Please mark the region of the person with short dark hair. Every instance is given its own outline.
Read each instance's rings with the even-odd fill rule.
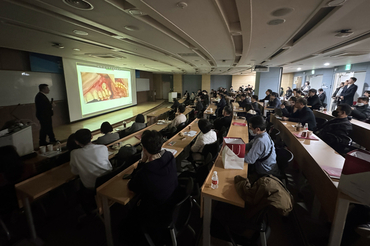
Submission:
[[[317,93],[316,89],[310,89],[308,93],[308,97],[309,96],[307,100],[307,104],[312,107],[310,108],[312,109],[318,109],[323,106],[322,105],[322,104],[317,94]]]
[[[347,104],[340,104],[335,111],[331,112],[335,118],[323,124],[318,130],[316,134],[325,142],[335,150],[339,152],[343,148],[348,145],[348,137],[352,129],[352,125],[348,118],[351,112],[351,107]]]
[[[101,144],[106,145],[118,140],[120,138],[118,133],[113,133],[113,129],[112,125],[108,122],[106,121],[101,124],[100,132],[104,134],[105,135],[98,138],[95,143],[97,144]]]
[[[193,160],[197,160],[201,159],[201,153],[205,145],[213,143],[217,140],[217,136],[216,132],[212,130],[212,125],[208,120],[204,119],[200,119],[198,122],[198,126],[200,130],[201,131],[192,147],[191,146],[192,156]]]
[[[143,129],[146,127],[144,115],[140,114],[138,114],[135,119],[135,121],[131,126],[126,132],[127,136],[128,135]]]
[[[80,176],[81,181],[85,188],[92,190],[95,188],[95,184],[96,178],[112,170],[112,166],[109,160],[108,150],[106,146],[93,144],[91,142],[92,135],[90,129],[81,129],[75,132],[75,141],[81,148],[73,150],[71,153],[70,164],[72,173]]]
[[[298,98],[295,104],[295,108],[296,107],[298,111],[293,118],[292,116],[288,117],[282,117],[282,120],[286,120],[294,122],[299,122],[304,126],[307,122],[308,124],[308,129],[310,130],[314,130],[316,126],[316,120],[312,110],[307,107],[307,103],[306,99],[302,98]]]
[[[214,128],[218,131],[220,131],[222,127],[225,127],[227,130],[230,126],[232,121],[232,112],[233,112],[231,107],[229,106],[225,106],[223,112],[223,117],[216,119],[213,124],[214,124]]]
[[[292,95],[293,91],[292,91],[291,87],[287,87],[286,94],[285,95],[285,99],[288,100],[289,100],[289,99]]]
[[[269,89],[265,92],[266,96],[265,98],[260,100],[260,102],[264,102],[266,100],[270,101],[270,96],[272,92],[272,91],[273,90]]]
[[[274,92],[273,91],[270,95],[270,100],[268,104],[268,107],[271,108],[279,108],[281,104],[281,101],[280,101],[278,93]]]
[[[141,139],[142,149],[142,157],[132,175],[132,179],[128,183],[128,189],[140,195],[141,201],[139,207],[144,213],[149,212],[153,209],[157,208],[165,203],[175,190],[178,185],[176,161],[172,153],[164,150],[161,150],[163,142],[162,135],[158,132],[154,130],[147,130],[143,132]]]
[[[251,104],[253,109],[256,113],[257,115],[261,115],[261,111],[258,103],[258,96],[256,95],[252,95],[251,100]]]
[[[338,88],[336,88],[336,89],[332,96],[332,99],[334,99],[331,106],[331,111],[334,111],[337,105],[340,104],[341,98],[340,100],[341,91],[342,93],[344,86],[345,88],[346,82],[348,85],[348,80],[345,82],[341,82]]]
[[[49,138],[49,142],[52,143],[58,142],[57,141],[54,134],[52,124],[52,117],[54,113],[53,110],[53,98],[51,102],[46,95],[49,94],[50,90],[47,84],[40,84],[39,87],[39,91],[36,96],[35,98],[36,116],[40,123],[39,144],[40,146],[49,144],[46,140],[47,135]]]
[[[220,100],[217,104],[216,102],[217,107],[216,112],[217,112],[217,116],[222,116],[222,112],[224,107],[226,106],[226,102],[225,97],[224,95],[220,93],[219,96],[220,96]]]
[[[178,98],[173,98],[173,105],[171,106],[171,110],[172,109],[176,112],[177,112],[177,108],[178,108],[180,104],[177,99]]]
[[[185,112],[185,108],[184,105],[180,104],[178,107],[177,111],[177,115],[171,123],[169,124],[168,129],[170,129],[172,127],[176,127],[181,124],[181,123],[186,122],[186,117],[183,113]]]
[[[318,94],[319,99],[321,102],[323,106],[327,104],[324,104],[325,98],[326,100],[326,95],[323,89],[321,88],[319,89],[318,90],[319,96]]]
[[[370,108],[368,102],[369,104],[369,98],[367,97],[359,97],[357,100],[357,104],[353,106],[351,116],[356,119],[362,121],[368,119],[370,116]]]
[[[352,105],[354,100],[354,96],[358,88],[358,86],[354,84],[357,80],[357,78],[353,77],[352,76],[349,80],[347,85],[345,86],[344,87],[340,95],[341,101],[341,103],[345,103],[349,105]]]
[[[295,104],[297,100],[297,98],[293,96],[289,98],[289,100],[280,106],[281,107],[283,116],[288,117],[293,117],[294,119],[294,114],[299,111],[297,110],[299,109],[295,108]]]
[[[363,96],[370,98],[370,91],[365,91]]]
[[[254,116],[249,119],[249,132],[254,138],[246,145],[246,149],[247,153],[245,156],[245,162],[255,166],[256,173],[261,176],[270,174],[276,176],[280,175],[276,160],[276,156],[275,147],[273,142],[270,137],[266,131],[266,123],[262,116]]]

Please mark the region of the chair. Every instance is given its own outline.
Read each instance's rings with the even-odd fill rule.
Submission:
[[[223,142],[223,138],[226,137],[226,136],[228,132],[229,128],[227,128],[224,126],[222,126],[222,127],[218,133],[217,135],[218,139],[217,140],[219,145],[221,145]]]
[[[188,115],[189,121],[190,122],[192,122],[195,118],[195,112],[193,109],[191,112],[190,111]]]
[[[294,158],[294,156],[292,152],[285,148],[276,148],[276,159],[279,170],[281,175],[278,178],[282,180],[285,186],[287,185],[287,176],[285,170]]]
[[[173,110],[168,113],[168,118],[169,120],[173,120],[174,119],[176,115],[176,111]]]
[[[319,129],[327,122],[328,122],[328,120],[323,118],[316,118],[316,128]]]
[[[177,130],[176,133],[180,132],[182,130],[186,127],[187,123],[186,121],[182,123],[177,126]]]
[[[189,229],[195,237],[195,233],[192,227],[188,224],[191,214],[192,206],[192,202],[190,198],[190,195],[193,189],[193,182],[192,178],[184,178],[179,180],[179,186],[174,192],[167,202],[161,208],[159,212],[153,215],[157,218],[155,221],[151,221],[151,217],[148,221],[141,221],[141,228],[146,240],[150,246],[160,245],[170,243],[167,241],[171,241],[172,245],[175,246],[177,245],[177,238],[185,229]],[[161,235],[151,233],[152,228],[157,229],[162,229]]]

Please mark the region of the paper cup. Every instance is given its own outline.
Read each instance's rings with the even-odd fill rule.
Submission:
[[[40,149],[40,153],[43,154],[46,152],[46,146],[40,146],[39,149]]]
[[[51,144],[47,145],[47,151],[53,151],[53,146],[54,145]]]
[[[304,130],[301,134],[301,138],[302,137],[306,138],[307,134],[306,130],[305,132]]]
[[[312,131],[307,131],[307,133],[306,138],[310,138],[312,135],[313,134]]]

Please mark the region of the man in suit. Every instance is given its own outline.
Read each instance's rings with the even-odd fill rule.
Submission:
[[[53,143],[57,142],[57,141],[54,134],[52,125],[53,107],[53,103],[52,101],[50,102],[46,95],[50,92],[50,90],[47,84],[40,84],[39,87],[39,91],[35,98],[36,112],[36,116],[40,123],[39,146],[46,145],[49,143],[46,140],[46,136],[48,136],[51,143]]]
[[[319,109],[322,105],[322,104],[319,98],[316,93],[317,93],[316,89],[310,89],[308,93],[309,96],[307,100],[307,104],[311,106],[312,109]]]
[[[349,105],[352,105],[354,100],[354,96],[357,90],[358,86],[353,84],[357,81],[357,78],[353,77],[352,76],[349,80],[348,86],[347,84],[343,89],[342,94],[341,92],[340,98],[342,99],[341,103],[345,103]]]
[[[323,89],[321,88],[319,89],[318,90],[319,96],[318,96],[321,102],[324,107],[326,106],[326,103],[324,102],[326,98],[326,95]]]
[[[352,112],[351,116],[356,119],[359,120],[363,121],[369,118],[370,116],[370,108],[368,102],[369,104],[369,98],[365,96],[363,97],[359,97],[357,100],[357,104],[352,108]]]
[[[291,117],[282,117],[282,120],[285,120],[295,122],[299,122],[303,125],[305,125],[305,123],[308,123],[308,129],[310,130],[314,130],[316,127],[316,122],[315,117],[312,110],[307,107],[307,100],[303,98],[298,98],[295,104],[295,106],[298,110],[297,114],[295,116]]]

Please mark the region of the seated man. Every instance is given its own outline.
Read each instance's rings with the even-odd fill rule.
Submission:
[[[96,178],[102,175],[107,172],[112,170],[112,166],[109,160],[108,150],[106,146],[92,144],[91,141],[92,136],[90,130],[86,129],[81,129],[75,132],[75,138],[76,144],[80,146],[81,148],[73,150],[71,153],[70,161],[71,171],[72,173],[80,176],[81,181],[85,188],[92,190],[95,189],[95,184]]]
[[[281,104],[280,108],[281,106],[283,116],[287,117],[291,116],[298,111],[298,110],[299,109],[295,108],[295,104],[297,100],[297,98],[293,96],[291,96],[287,103]],[[294,119],[294,116],[293,117]]]
[[[368,97],[369,99],[370,95],[370,91],[365,91],[363,96]]]
[[[311,106],[311,109],[320,109],[321,106],[322,108],[322,104],[319,98],[316,93],[317,93],[316,89],[310,89],[308,93],[308,97],[309,96],[307,100],[307,104]]]
[[[266,97],[260,100],[260,102],[264,102],[266,100],[270,101],[270,96],[272,92],[272,91],[273,90],[269,89],[265,92],[266,96]]]
[[[368,119],[370,116],[370,108],[368,102],[369,104],[369,98],[367,97],[359,97],[357,100],[357,104],[352,108],[353,112],[352,110],[351,116],[356,119],[362,121]]]
[[[256,113],[257,115],[261,115],[261,111],[258,103],[258,96],[256,95],[252,95],[251,100],[252,108]]]
[[[126,129],[126,134],[128,135],[143,129],[146,127],[144,115],[140,114],[138,114],[135,119],[135,121],[127,131]]]
[[[176,98],[173,98],[173,105],[171,106],[171,110],[172,109],[176,112],[177,112],[177,108],[178,108],[180,104]]]
[[[272,92],[270,95],[270,100],[268,106],[270,108],[279,108],[281,104],[281,102],[277,93],[276,92]]]
[[[172,127],[177,127],[182,123],[186,122],[186,117],[183,113],[185,112],[185,108],[181,103],[178,107],[177,111],[177,115],[171,123],[169,124],[168,129],[170,129]]]
[[[216,132],[211,129],[212,125],[208,120],[204,119],[200,119],[198,122],[198,126],[201,132],[198,136],[195,142],[192,146],[191,148],[192,154],[192,159],[195,160],[200,160],[202,156],[201,155],[202,152],[205,145],[213,143],[217,141],[217,136]]]
[[[245,156],[245,162],[255,166],[256,173],[261,176],[270,174],[278,177],[280,173],[277,165],[275,147],[273,142],[266,131],[266,123],[262,116],[255,116],[249,119],[249,133],[254,136],[253,140],[250,143],[246,144],[246,150],[248,152]]]
[[[105,134],[105,135],[98,138],[95,143],[98,144],[106,145],[111,143],[119,139],[120,137],[118,133],[113,133],[113,129],[112,125],[109,122],[105,121],[107,122],[103,122],[100,129],[101,133]]]
[[[220,96],[220,100],[217,104],[216,102],[217,107],[216,112],[217,112],[217,116],[222,116],[222,112],[225,106],[226,106],[226,102],[225,97],[224,95],[220,93],[219,96]]]
[[[129,181],[128,186],[129,190],[141,195],[140,210],[145,213],[157,208],[166,202],[178,186],[176,161],[172,153],[165,150],[161,151],[162,145],[162,137],[160,133],[154,130],[153,131],[147,130],[142,133],[141,143],[143,148],[142,153],[142,157],[137,167],[132,174],[132,179]]]
[[[312,131],[313,130],[314,130],[316,126],[316,122],[315,117],[312,110],[307,107],[307,103],[306,99],[302,98],[298,98],[296,104],[295,102],[295,107],[298,109],[297,114],[294,114],[294,116],[286,117],[282,117],[282,120],[285,120],[295,122],[300,122],[304,127],[305,123],[308,123],[308,129]]]
[[[348,137],[351,130],[352,132],[352,125],[348,119],[348,116],[351,112],[351,108],[347,103],[338,105],[336,110],[331,113],[335,116],[335,118],[323,124],[322,126],[316,133],[321,139],[334,149],[339,152],[346,146],[348,145]]]
[[[223,112],[223,117],[219,118],[214,121],[214,128],[218,131],[220,131],[223,126],[227,129],[229,128],[232,121],[232,108],[228,106],[225,106]]]
[[[239,106],[243,108],[247,108],[247,105],[251,103],[249,102],[248,101],[245,94],[242,94],[241,97],[241,101],[238,102]]]

